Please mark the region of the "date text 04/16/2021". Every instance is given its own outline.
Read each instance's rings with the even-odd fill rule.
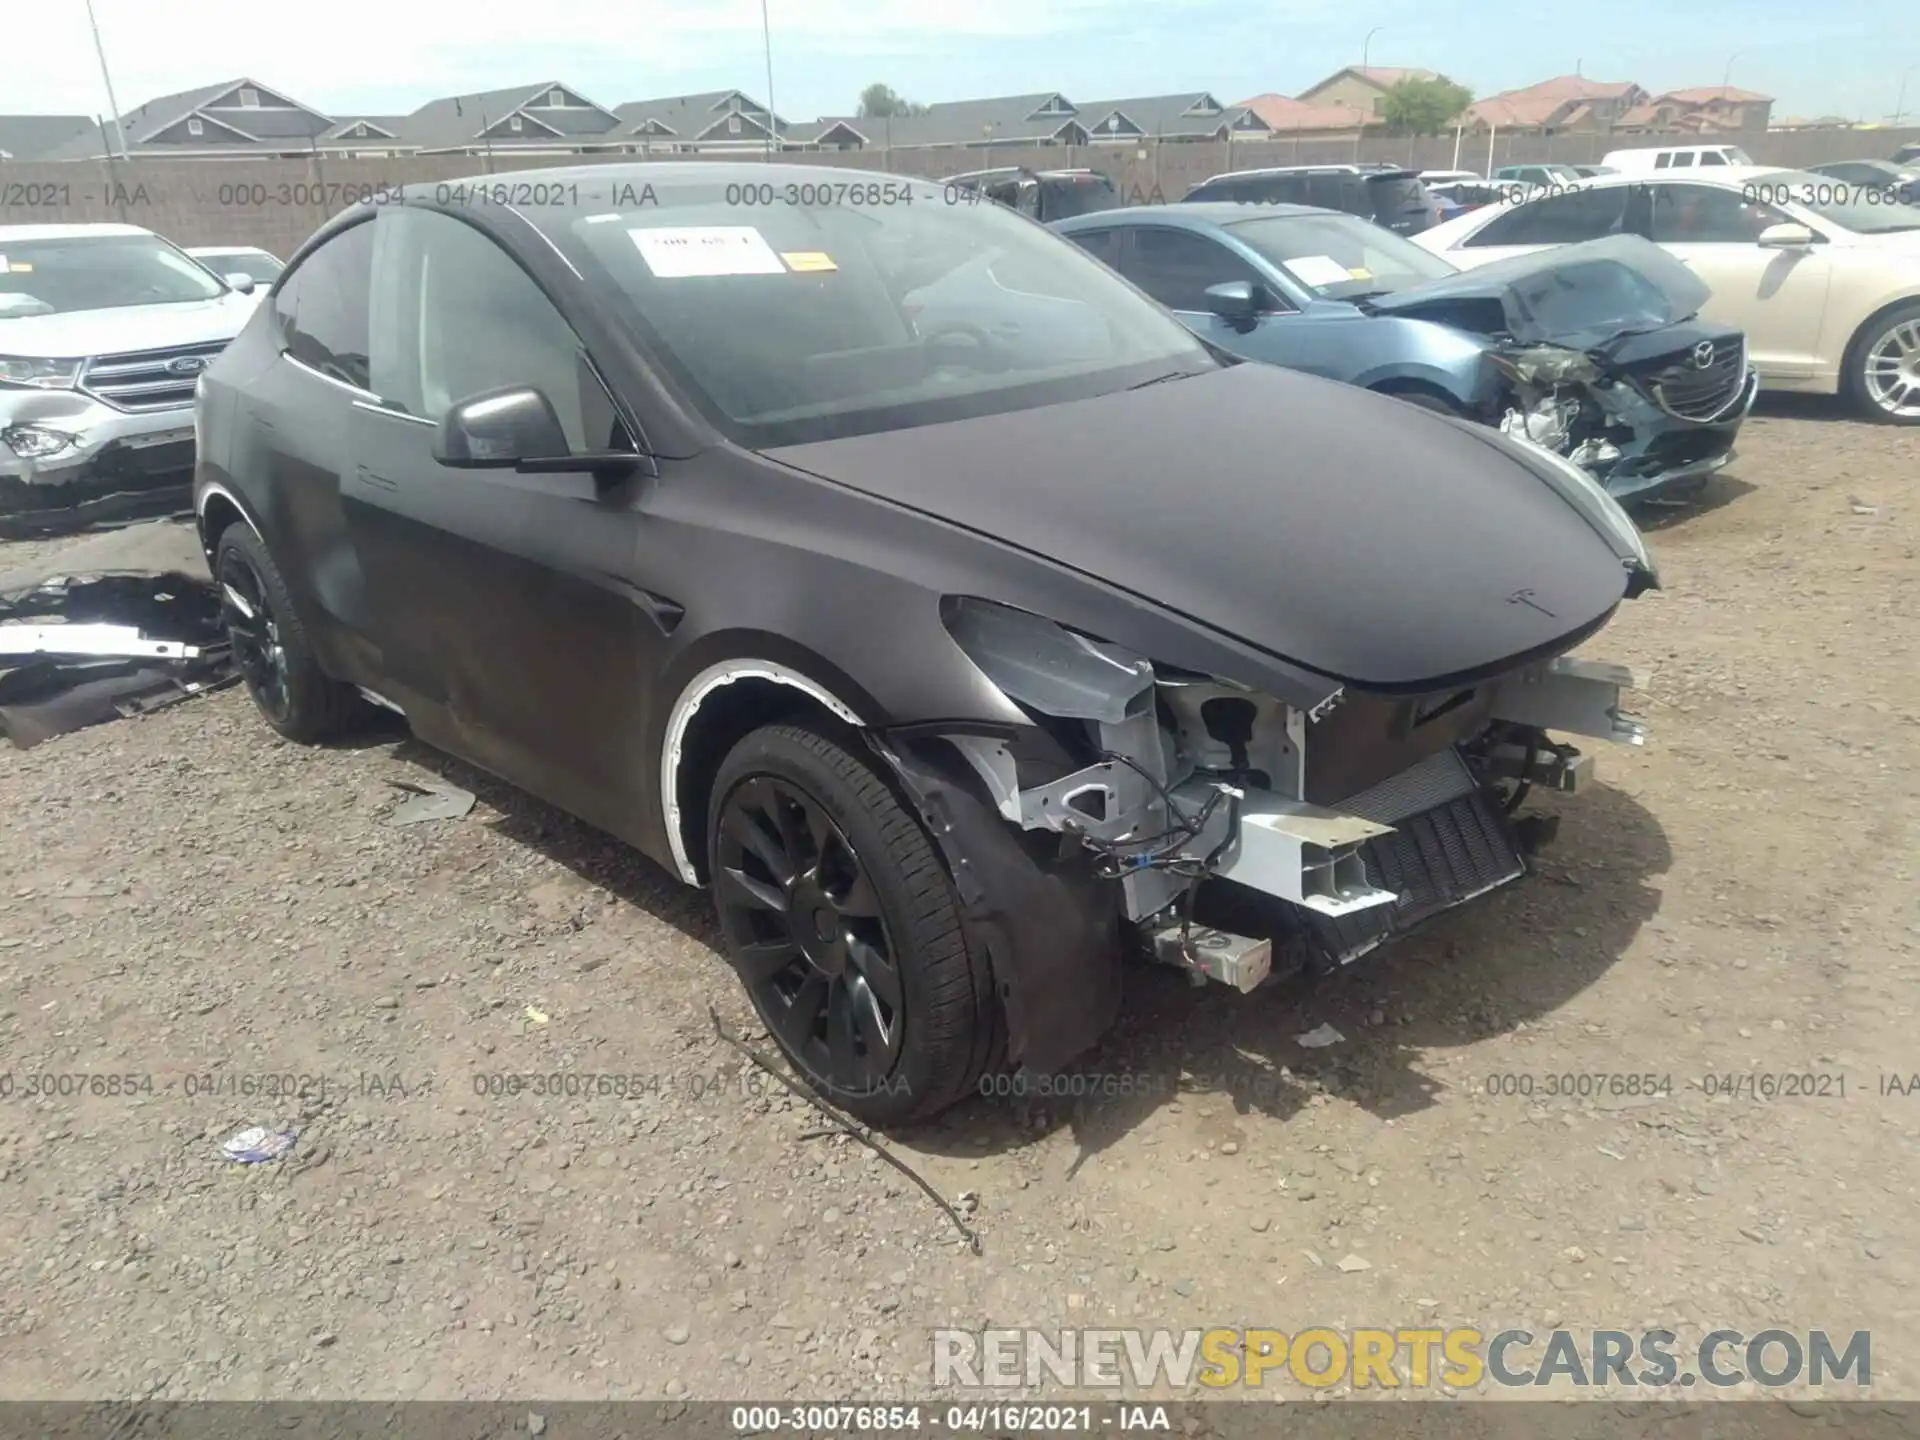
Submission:
[[[729,1412],[729,1427],[736,1435],[827,1435],[896,1434],[925,1431],[996,1436],[1084,1434],[1106,1431],[1171,1431],[1175,1427],[1164,1406],[1151,1404],[1074,1405],[1018,1403],[979,1403],[940,1405],[789,1404],[733,1406]]]
[[[432,1090],[432,1079],[366,1072],[329,1074],[288,1071],[266,1072],[207,1071],[160,1075],[150,1072],[62,1072],[30,1070],[0,1072],[0,1102],[74,1102],[88,1100],[132,1100],[169,1096],[193,1100],[205,1098],[291,1100],[350,1098],[373,1100],[409,1099]]]

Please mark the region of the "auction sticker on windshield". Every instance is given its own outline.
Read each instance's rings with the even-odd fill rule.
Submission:
[[[1346,283],[1353,278],[1347,268],[1329,256],[1320,255],[1294,258],[1285,262],[1286,268],[1305,284],[1317,288]]]
[[[826,252],[781,252],[781,258],[794,272],[815,272],[836,271],[838,266]]]
[[[751,226],[685,226],[632,229],[628,232],[652,274],[659,278],[676,278],[787,273],[785,265],[757,229]]]

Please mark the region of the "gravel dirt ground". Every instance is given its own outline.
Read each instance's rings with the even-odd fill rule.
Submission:
[[[581,825],[392,731],[351,748],[303,749],[277,740],[239,689],[0,757],[0,1069],[15,1077],[0,1122],[0,1398],[925,1398],[934,1326],[1432,1326],[1872,1331],[1875,1398],[1920,1398],[1916,1134],[1914,1015],[1920,948],[1916,797],[1920,792],[1920,437],[1812,405],[1768,408],[1748,423],[1738,464],[1695,505],[1649,524],[1669,588],[1631,604],[1587,651],[1635,666],[1654,738],[1644,752],[1605,747],[1592,792],[1542,805],[1564,821],[1533,877],[1316,986],[1192,990],[1172,971],[1135,975],[1118,1033],[1085,1063],[1087,1095],[1025,1105],[982,1099],[892,1144],[945,1197],[971,1193],[980,1256],[922,1194],[716,1040],[707,1012],[754,1036],[701,896]],[[394,828],[395,781],[443,774],[480,795],[466,818]],[[623,1078],[627,1095],[483,1095],[488,1075],[563,1071]],[[1623,1073],[1671,1076],[1671,1095],[1549,1097],[1550,1076]],[[293,1154],[257,1167],[228,1163],[219,1142],[250,1124],[298,1128]],[[1708,1076],[1828,1075],[1823,1097],[1707,1094]],[[27,1099],[26,1075],[134,1076],[129,1093]],[[1308,1050],[1295,1037],[1325,1022],[1345,1041]],[[272,1076],[318,1078],[276,1095]]]

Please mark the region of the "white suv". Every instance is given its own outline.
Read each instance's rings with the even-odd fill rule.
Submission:
[[[198,375],[240,330],[254,311],[253,282],[240,274],[223,279],[154,233],[124,224],[0,226],[0,538],[79,528],[96,519],[155,513],[189,503],[194,461],[193,404]]]

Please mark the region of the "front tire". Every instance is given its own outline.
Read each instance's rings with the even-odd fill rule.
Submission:
[[[711,792],[707,829],[709,872],[730,958],[759,1015],[789,1061],[825,1099],[870,1126],[885,1127],[929,1117],[961,1100],[976,1087],[994,1010],[982,993],[982,977],[970,955],[951,883],[924,830],[871,765],[828,737],[797,725],[778,725],[752,732],[725,758]]]
[[[215,553],[215,576],[222,593],[222,616],[235,666],[262,716],[283,737],[302,743],[316,743],[343,735],[365,720],[370,708],[353,688],[328,677],[317,664],[285,582],[262,541],[245,524],[235,523],[222,532]]]
[[[1845,382],[1854,404],[1866,414],[1887,424],[1920,425],[1920,304],[1908,304],[1895,309],[1873,321],[1862,331],[1851,349]]]

